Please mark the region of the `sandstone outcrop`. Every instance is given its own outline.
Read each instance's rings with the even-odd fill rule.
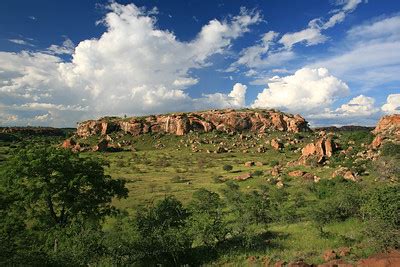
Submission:
[[[298,163],[303,165],[307,165],[309,160],[316,160],[317,163],[323,163],[326,159],[330,158],[333,154],[338,148],[337,144],[333,141],[332,137],[324,135],[321,135],[323,136],[315,141],[315,142],[307,144],[302,150],[302,155],[298,161]]]
[[[213,110],[201,112],[180,113],[142,117],[136,117],[124,119],[116,117],[107,117],[97,120],[90,120],[78,124],[76,136],[82,137],[86,137],[94,135],[105,135],[114,132],[123,132],[135,136],[147,133],[168,133],[178,135],[185,135],[191,131],[196,132],[209,132],[215,130],[233,133],[248,131],[256,133],[264,133],[270,131],[280,131],[295,132],[310,131],[308,124],[300,115],[292,115],[273,110],[246,110],[240,111],[229,109],[225,110]]]
[[[390,115],[382,117],[379,121],[376,127],[372,132],[375,136],[375,138],[372,142],[371,144],[371,148],[376,149],[377,149],[385,142],[392,141],[390,142],[400,143],[400,114],[393,114],[395,115]]]

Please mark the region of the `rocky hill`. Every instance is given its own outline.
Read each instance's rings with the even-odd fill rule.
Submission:
[[[127,118],[109,117],[102,118],[98,120],[89,120],[78,124],[76,135],[80,137],[86,137],[94,135],[105,135],[114,132],[123,132],[135,136],[147,133],[168,133],[181,136],[191,132],[209,132],[214,130],[226,132],[240,132],[247,131],[257,133],[261,133],[271,131],[281,131],[294,132],[311,131],[306,120],[299,115],[294,115],[281,112],[274,110],[252,110],[254,109],[238,110],[229,109],[225,110],[212,110],[200,112],[179,113]]]

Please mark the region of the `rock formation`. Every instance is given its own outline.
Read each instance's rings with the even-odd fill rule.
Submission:
[[[317,163],[323,163],[324,161],[332,156],[334,151],[336,151],[338,147],[336,143],[334,143],[331,136],[328,136],[324,134],[322,134],[322,136],[314,142],[312,143],[307,144],[302,150],[302,155],[298,161],[298,163],[303,165],[307,165],[308,161],[311,160],[316,160]]]
[[[389,141],[397,143],[400,143],[400,114],[393,114],[395,115],[390,115],[382,117],[379,121],[376,127],[372,132],[375,136],[375,139],[372,141],[371,146],[374,150],[378,148],[385,142]]]
[[[77,136],[82,137],[86,137],[94,135],[104,135],[118,131],[135,136],[147,133],[168,133],[178,135],[185,135],[191,131],[198,132],[209,132],[213,130],[228,132],[241,132],[248,131],[256,133],[262,133],[274,130],[279,131],[296,132],[309,131],[308,123],[299,115],[292,115],[273,110],[246,110],[240,111],[228,109],[226,110],[213,110],[201,112],[180,113],[142,117],[136,117],[125,119],[114,117],[107,117],[97,120],[91,120],[80,123],[77,128]]]

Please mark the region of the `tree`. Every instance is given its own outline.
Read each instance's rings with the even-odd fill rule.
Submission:
[[[122,180],[114,180],[108,175],[103,174],[105,163],[93,158],[84,158],[67,150],[49,147],[36,147],[23,150],[15,154],[7,163],[2,176],[1,184],[7,194],[13,198],[13,206],[21,210],[26,210],[27,219],[40,225],[50,227],[65,227],[71,222],[83,219],[98,220],[116,211],[111,202],[113,197],[121,198],[126,197],[128,192]]]
[[[187,220],[190,214],[176,198],[169,196],[156,204],[155,206],[138,211],[135,222],[135,228],[137,232],[136,254],[141,255],[141,261],[145,264],[179,265],[180,263],[184,263],[184,259],[187,251],[191,248],[192,240],[188,233]]]
[[[225,218],[225,215],[223,211],[224,204],[220,197],[217,193],[211,192],[205,189],[198,189],[193,195],[192,201],[190,202],[189,207],[192,214],[190,218],[191,231],[199,242],[208,246],[214,246],[219,242],[224,240],[229,232]]]
[[[354,182],[345,180],[340,178],[329,180],[322,180],[318,183],[313,185],[312,190],[317,199],[310,206],[308,213],[309,217],[316,225],[320,231],[321,236],[326,234],[323,228],[326,225],[335,221],[344,221],[352,217],[356,217],[359,215],[361,204],[361,195],[362,187],[358,184]]]
[[[362,213],[363,213],[366,225],[366,235],[371,238],[374,243],[381,248],[400,248],[400,185],[387,185],[371,190],[367,196],[366,199],[361,208]]]

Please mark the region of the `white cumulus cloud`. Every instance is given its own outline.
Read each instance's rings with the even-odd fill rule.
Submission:
[[[389,94],[387,98],[387,102],[381,107],[382,111],[388,114],[399,114],[400,112],[400,94]]]
[[[280,78],[281,77],[275,77],[268,84],[267,88],[260,93],[252,106],[259,108],[276,108],[293,112],[299,112],[303,114],[309,114],[316,111],[320,111],[324,108],[330,106],[338,97],[343,96],[349,93],[349,88],[346,83],[331,75],[327,69],[323,68],[312,69],[308,68],[302,68],[291,75]]]
[[[215,19],[205,24],[193,40],[185,41],[178,40],[172,31],[158,29],[156,22],[157,9],[147,11],[132,4],[122,5],[114,2],[109,5],[109,11],[101,22],[106,26],[106,31],[97,39],[84,40],[75,46],[70,39],[66,39],[62,45],[52,45],[46,51],[38,52],[23,51],[19,53],[0,52],[0,103],[3,114],[15,112],[21,122],[25,122],[23,110],[35,108],[38,114],[30,114],[32,120],[51,109],[52,113],[48,118],[48,123],[55,125],[53,119],[59,119],[58,125],[72,125],[81,119],[112,114],[119,115],[126,114],[137,115],[162,112],[191,110],[195,108],[237,106],[245,103],[239,87],[233,90],[232,95],[222,94],[212,94],[196,99],[189,96],[185,89],[198,82],[198,78],[191,76],[191,70],[210,66],[209,58],[213,55],[226,52],[234,40],[250,30],[250,26],[261,21],[260,13],[242,8],[239,14],[222,21]],[[70,54],[73,60],[65,62],[58,56],[62,54]]]

